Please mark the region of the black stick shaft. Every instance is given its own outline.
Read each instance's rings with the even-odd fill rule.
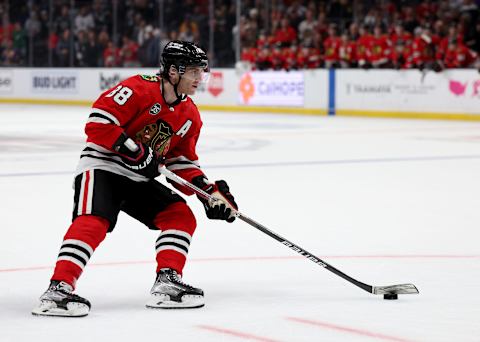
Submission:
[[[292,250],[342,278],[362,289],[370,293],[373,293],[373,286],[361,282],[351,277],[302,248],[286,239],[238,211],[235,211],[235,216],[246,223],[278,241]],[[160,173],[179,184],[186,186],[200,196],[214,202],[215,198],[201,189],[197,187],[170,171],[164,167],[159,168]]]
[[[323,267],[331,272],[370,293],[373,293],[373,287],[370,285],[361,282],[351,277],[309,252],[288,240],[275,233],[259,223],[239,212],[238,213],[238,218],[243,221],[278,241],[289,248],[294,251],[317,264]]]

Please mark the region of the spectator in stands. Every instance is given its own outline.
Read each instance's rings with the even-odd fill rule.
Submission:
[[[241,21],[239,27],[242,50],[242,60],[248,60],[253,68],[269,69],[281,67],[287,69],[332,66],[366,67],[429,68],[439,61],[448,65],[473,65],[470,50],[480,53],[480,19],[477,1],[473,0],[370,0],[366,2],[356,1],[355,13],[349,0],[316,1],[296,0],[280,0],[268,3],[256,0],[248,0],[243,4]],[[53,25],[49,27],[48,5],[44,2],[33,1],[31,6],[22,5],[10,1],[9,17],[13,23],[4,23],[0,29],[0,39],[3,43],[3,54],[17,58],[19,64],[36,66],[47,65],[48,48],[54,52],[54,66],[69,66],[72,56],[75,65],[96,66],[121,66],[120,49],[112,47],[119,42],[111,42],[112,38],[126,36],[139,46],[137,62],[125,62],[130,65],[150,66],[158,64],[158,50],[166,40],[166,32],[180,32],[182,39],[194,40],[207,48],[211,22],[214,27],[214,51],[209,51],[213,66],[233,66],[235,44],[231,30],[235,24],[235,1],[218,0],[215,4],[214,20],[209,23],[208,8],[204,2],[191,0],[136,1],[116,2],[117,12],[111,11],[115,3],[105,0],[85,0],[72,2],[63,0],[58,0],[54,2]],[[336,49],[328,29],[333,24],[337,23],[338,57],[330,53]],[[379,37],[366,32],[365,28],[359,28],[363,23],[369,31],[379,26],[383,32]],[[160,30],[156,16],[162,10],[165,25]],[[122,43],[122,56],[127,56],[133,50]],[[112,13],[117,13],[115,34],[110,36],[114,18]],[[66,40],[67,30],[76,34]],[[4,40],[13,40],[13,45],[8,47]],[[9,59],[2,55],[2,59],[9,63]],[[275,43],[281,43],[279,50]]]
[[[244,47],[242,48],[241,57],[241,61],[247,63],[248,67],[253,70],[257,68],[256,64],[258,59],[258,52],[257,48],[253,47]]]
[[[16,55],[18,59],[18,65],[22,65],[25,62],[27,50],[27,39],[26,32],[22,27],[20,23],[21,22],[15,22],[13,26],[12,38],[13,48],[15,51]]]
[[[403,16],[403,25],[406,31],[407,31],[413,34],[416,27],[417,28],[420,24],[415,15],[413,8],[410,6],[406,6],[402,8]]]
[[[97,37],[94,30],[89,30],[87,34],[87,40],[84,47],[84,63],[86,67],[96,67],[100,65],[100,61],[99,60],[101,55],[102,49],[101,45],[97,41]]]
[[[271,68],[274,70],[280,70],[285,69],[285,62],[284,57],[282,53],[282,49],[280,44],[278,43],[272,47],[270,52]]]
[[[86,63],[84,59],[85,57],[85,52],[87,44],[87,36],[85,32],[86,31],[79,31],[77,34],[77,38],[74,44],[75,52],[75,65],[81,67],[85,67]]]
[[[318,21],[314,20],[314,14],[312,10],[308,9],[307,9],[305,13],[305,19],[299,24],[298,29],[298,37],[300,41],[304,41],[307,39],[313,39],[313,35],[317,25],[317,22]],[[305,45],[313,45],[313,41],[312,40],[312,44],[308,44],[308,43]]]
[[[338,36],[336,27],[333,23],[329,28],[328,32],[328,36],[325,40],[323,46],[324,44],[324,64],[326,68],[331,68],[340,67],[340,62],[339,49],[341,44],[341,40]]]
[[[287,70],[296,70],[298,69],[297,58],[298,51],[298,47],[296,44],[292,44],[289,48],[284,48],[284,69]]]
[[[281,21],[281,24],[279,28],[275,31],[274,35],[274,39],[275,43],[279,43],[282,47],[287,47],[291,45],[292,43],[296,41],[297,35],[296,31],[295,30],[290,24],[288,18],[284,17]]]
[[[413,37],[408,31],[404,30],[402,23],[397,23],[394,27],[392,34],[390,36],[391,47],[391,51],[388,57],[390,65],[394,68],[399,69],[410,68],[412,61],[412,41]]]
[[[469,49],[461,42],[455,40],[451,40],[448,45],[447,50],[444,57],[443,63],[446,68],[462,68],[477,67],[478,57],[477,53]]]
[[[286,10],[286,14],[285,18],[288,18],[289,26],[292,26],[292,28],[298,28],[301,21],[306,17],[306,13],[307,9],[302,3],[301,1],[297,0],[293,0]]]
[[[138,53],[138,57],[140,62],[142,66],[147,67],[153,67],[157,66],[159,62],[160,44],[160,30],[157,29],[155,33],[152,26],[148,25],[145,31],[145,37],[143,43],[139,46]]]
[[[256,65],[256,69],[261,70],[267,70],[272,68],[272,62],[269,48],[265,45],[261,50],[260,48],[257,58]]]
[[[179,39],[185,41],[193,42],[197,36],[198,38],[199,36],[199,31],[197,23],[193,22],[190,17],[191,16],[187,14],[184,19],[180,25],[179,30]]]
[[[70,66],[70,57],[71,53],[70,52],[71,48],[70,41],[71,37],[70,36],[71,34],[69,29],[65,29],[62,33],[62,34],[57,44],[55,52],[56,52],[56,59],[59,67],[65,67]]]
[[[104,29],[108,28],[110,24],[112,21],[111,14],[112,16],[112,11],[106,5],[110,2],[99,0],[95,0],[93,1],[92,10],[92,14],[94,18],[94,26],[97,30]]]
[[[366,69],[371,67],[370,58],[372,39],[372,37],[368,30],[365,26],[359,26],[359,37],[357,41],[356,48],[357,48],[355,53],[357,57],[357,61],[358,67],[364,68]]]
[[[1,65],[6,66],[14,66],[18,65],[19,59],[18,52],[14,49],[12,40],[5,40],[3,44],[2,43],[1,54]]]
[[[30,14],[29,18],[25,21],[25,29],[29,38],[33,40],[37,37],[40,32],[41,28],[41,21],[40,23],[38,12],[34,9]]]
[[[81,31],[87,31],[94,28],[95,26],[95,22],[92,14],[89,10],[88,6],[82,6],[79,12],[76,16],[74,21],[75,25],[75,26],[74,30],[76,35],[77,33]]]
[[[140,65],[138,58],[138,49],[139,47],[137,43],[131,39],[125,34],[122,38],[122,46],[119,52],[119,56],[123,66],[126,67],[139,67]]]
[[[391,43],[387,36],[383,34],[381,26],[374,26],[374,33],[371,40],[370,49],[370,63],[373,67],[378,68],[382,68],[391,67],[390,62],[389,56],[391,55]]]
[[[54,27],[55,31],[59,33],[63,32],[67,29],[71,29],[71,24],[70,11],[68,6],[64,5],[63,4],[60,11],[60,15],[54,19]]]
[[[356,49],[357,51],[356,41],[350,38],[347,32],[342,33],[340,38],[339,55],[339,61],[340,67],[345,68],[353,68],[357,66],[356,57]]]
[[[116,67],[120,66],[120,56],[119,49],[114,45],[112,41],[108,41],[107,45],[103,52],[104,67]]]

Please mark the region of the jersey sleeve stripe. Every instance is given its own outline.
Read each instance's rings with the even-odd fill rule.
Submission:
[[[88,118],[87,123],[94,123],[111,124],[115,124],[113,120],[106,116],[98,113],[91,113]]]
[[[200,167],[197,166],[191,163],[189,163],[184,165],[180,164],[176,164],[169,166],[167,166],[167,169],[171,171],[189,169],[196,169],[200,170]]]
[[[189,169],[193,168],[196,169],[200,169],[200,166],[197,160],[193,161],[192,161],[187,158],[183,156],[179,156],[179,157],[170,158],[165,161],[165,166],[166,166],[168,170],[172,171],[176,170]]]
[[[115,124],[119,126],[121,126],[119,120],[112,114],[104,110],[97,108],[93,107],[95,108],[92,108],[91,114],[100,114],[109,119]]]
[[[198,162],[198,160],[193,161],[183,156],[179,156],[179,157],[170,158],[165,160],[166,164],[172,164],[176,162],[189,162],[194,164],[198,166],[200,166]]]

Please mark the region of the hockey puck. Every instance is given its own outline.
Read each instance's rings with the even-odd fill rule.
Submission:
[[[396,300],[398,299],[398,295],[394,293],[387,293],[389,294],[384,294],[384,299],[387,300]]]

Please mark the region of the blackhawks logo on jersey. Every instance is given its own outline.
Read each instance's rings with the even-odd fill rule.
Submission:
[[[141,78],[146,81],[153,82],[159,82],[159,80],[158,76],[152,75],[140,75]]]
[[[171,138],[173,134],[173,130],[169,124],[161,120],[157,120],[156,122],[148,125],[144,127],[141,131],[137,132],[135,136],[137,141],[144,143],[150,146],[155,152],[157,156],[164,156],[168,152],[170,145]]]

